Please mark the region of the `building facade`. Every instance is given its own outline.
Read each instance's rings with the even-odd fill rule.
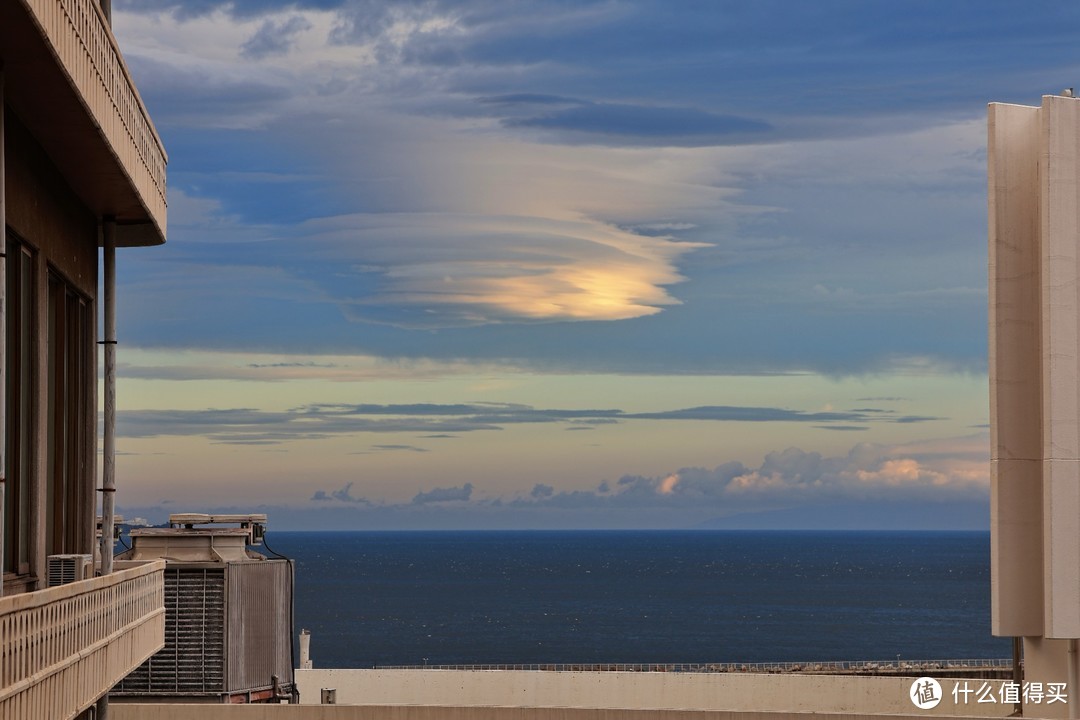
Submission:
[[[72,718],[93,705],[116,681],[162,645],[163,619],[161,569],[158,565],[51,587],[47,573],[50,555],[93,555],[99,490],[97,479],[97,396],[99,281],[104,266],[106,297],[112,292],[111,263],[116,247],[159,245],[166,239],[165,152],[132,80],[110,28],[109,7],[94,0],[0,0],[0,263],[1,305],[0,316],[0,423],[2,487],[2,597],[0,601],[0,718]]]
[[[992,623],[994,634],[1023,638],[1025,682],[1062,683],[1068,688],[1068,704],[1024,709],[1043,716],[1076,717],[1080,700],[1080,397],[1080,99],[1070,92],[1043,97],[1040,107],[993,103],[989,109],[988,165],[989,173],[989,347],[991,438]]]

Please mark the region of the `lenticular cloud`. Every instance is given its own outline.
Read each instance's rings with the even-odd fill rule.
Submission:
[[[576,320],[622,320],[655,314],[665,306],[679,303],[665,288],[684,279],[675,268],[678,257],[702,244],[675,241],[668,237],[644,236],[594,220],[434,213],[416,214],[382,214],[352,215],[314,221],[307,228],[311,244],[341,264],[326,289],[352,319],[411,327],[441,327],[513,322],[544,322]]]

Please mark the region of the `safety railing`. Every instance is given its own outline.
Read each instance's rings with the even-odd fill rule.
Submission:
[[[0,718],[72,718],[86,708],[127,674],[164,645],[164,561],[156,561],[143,566],[35,592],[0,598]]]
[[[107,22],[97,0],[21,0],[30,10],[42,28],[60,62],[79,91],[87,107],[127,173],[148,211],[162,231],[166,224],[166,153],[133,82]]]
[[[470,671],[505,670],[571,672],[595,672],[599,671],[626,672],[765,673],[808,673],[895,674],[899,672],[921,671],[1005,670],[1012,667],[1012,659],[953,659],[947,660],[820,661],[806,662],[728,663],[660,663],[656,664],[614,663],[508,664],[410,665],[378,666],[378,669],[422,669]]]

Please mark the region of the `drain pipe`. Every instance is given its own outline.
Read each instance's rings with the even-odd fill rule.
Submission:
[[[102,222],[103,244],[104,337],[101,343],[104,347],[104,417],[102,479],[102,533],[100,550],[101,556],[101,575],[107,575],[113,572],[114,530],[115,522],[115,435],[116,413],[115,391],[116,380],[115,277],[115,218],[107,217]]]
[[[115,403],[116,345],[115,318],[115,219],[110,216],[102,219],[103,261],[104,339],[98,342],[104,346],[104,420],[102,476],[102,533],[100,548],[102,576],[113,573],[113,563],[115,512],[115,433],[116,411]],[[109,720],[109,697],[107,692],[96,703],[95,720]]]
[[[0,598],[4,593],[2,577],[3,573],[4,543],[5,530],[4,525],[6,514],[5,499],[6,483],[6,411],[7,357],[6,338],[6,247],[6,173],[4,149],[5,138],[4,100],[5,96],[3,63],[0,59]]]

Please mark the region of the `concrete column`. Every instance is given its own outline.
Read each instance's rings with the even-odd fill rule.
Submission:
[[[992,103],[989,108],[988,166],[989,178],[989,353],[991,432],[991,552],[992,632],[1004,636],[1041,635],[1043,631],[1042,504],[1042,394],[1038,163],[1040,134],[1040,108]]]
[[[1080,638],[1080,394],[1080,297],[1077,292],[1080,281],[1080,217],[1076,216],[1080,205],[1080,141],[1080,99],[1050,96],[1043,98],[1039,172],[1041,247],[1043,446],[1044,467],[1043,488],[1043,538],[1045,636],[1053,638]]]
[[[1068,703],[1027,705],[1024,712],[1042,717],[1076,717],[1080,704],[1080,662],[1076,640],[1080,635],[1080,100],[1069,96],[1045,96],[1040,107],[991,104],[989,113],[990,365],[992,462],[992,622],[994,634],[1024,636],[1025,681],[1068,684]]]

